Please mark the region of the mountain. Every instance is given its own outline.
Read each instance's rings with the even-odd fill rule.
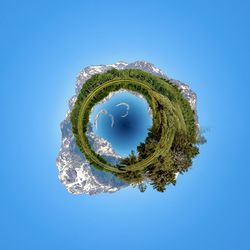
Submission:
[[[127,184],[121,181],[113,175],[114,174],[98,170],[90,165],[76,144],[71,125],[70,118],[70,113],[73,108],[78,95],[84,83],[93,75],[99,73],[103,73],[113,68],[120,69],[140,69],[144,71],[169,80],[170,82],[178,87],[183,95],[189,102],[196,115],[196,122],[198,123],[196,108],[196,103],[197,99],[196,94],[192,91],[188,85],[176,80],[168,78],[162,71],[149,62],[143,61],[138,61],[130,63],[120,61],[114,64],[104,65],[89,66],[80,71],[76,78],[76,90],[75,88],[76,95],[70,98],[69,103],[69,110],[66,115],[65,119],[61,122],[60,126],[62,134],[62,141],[60,150],[56,162],[59,171],[58,176],[60,180],[65,186],[70,193],[77,194],[95,194],[105,192],[111,193],[117,191],[122,188],[127,186]],[[97,152],[109,161],[113,162],[117,162],[121,157],[112,149],[112,145],[104,139],[96,136],[89,127],[87,134],[90,143]]]

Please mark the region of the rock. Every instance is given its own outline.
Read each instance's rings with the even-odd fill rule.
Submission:
[[[104,73],[112,68],[121,69],[140,69],[144,71],[169,80],[170,82],[178,87],[183,95],[189,102],[192,108],[195,112],[198,126],[198,121],[196,109],[196,102],[197,98],[195,93],[189,88],[189,86],[179,81],[173,79],[169,79],[162,71],[149,62],[143,61],[137,61],[129,64],[121,61],[114,64],[106,65],[89,66],[80,71],[76,79],[76,95],[69,100],[69,109],[64,120],[60,124],[62,135],[62,141],[60,151],[56,161],[59,173],[58,176],[60,180],[65,186],[70,193],[77,194],[85,193],[86,194],[110,193],[115,192],[122,188],[127,186],[127,184],[118,179],[111,173],[100,171],[90,165],[77,146],[72,130],[70,119],[70,113],[73,108],[78,95],[85,81],[95,74],[100,73]],[[103,139],[97,136],[89,129],[87,135],[90,142],[96,151],[105,158],[112,162],[119,162],[120,156],[114,152],[110,143]]]

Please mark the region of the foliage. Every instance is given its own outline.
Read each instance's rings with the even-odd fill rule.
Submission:
[[[168,184],[176,184],[176,173],[182,173],[188,170],[192,163],[192,158],[198,154],[200,149],[196,146],[197,140],[197,129],[194,112],[191,108],[188,102],[182,95],[178,87],[171,84],[168,80],[160,78],[140,70],[134,69],[119,70],[113,69],[101,74],[97,74],[93,76],[83,85],[71,114],[72,129],[76,139],[76,143],[89,161],[97,168],[112,172],[119,178],[130,184],[138,186],[141,191],[145,191],[145,180],[151,184],[158,191],[163,192]],[[87,130],[87,125],[89,121],[89,115],[93,106],[104,98],[111,92],[117,91],[122,88],[138,92],[144,96],[148,102],[153,112],[153,126],[149,129],[147,137],[145,141],[140,143],[137,148],[138,154],[131,152],[131,155],[121,160],[119,166],[113,166],[100,156],[95,153],[90,146],[85,134]]]

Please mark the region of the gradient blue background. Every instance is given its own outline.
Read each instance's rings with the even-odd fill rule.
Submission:
[[[249,1],[63,1],[6,1],[0,1],[0,35],[1,61],[0,65],[1,93],[1,197],[0,248],[4,250],[9,249],[99,249],[155,249],[159,250],[172,249],[219,249],[250,250],[249,227],[250,223],[249,168],[249,50],[250,34]],[[75,77],[80,69],[91,64],[111,63],[121,60],[131,62],[139,59],[149,60],[165,71],[168,75],[188,83],[198,95],[198,111],[201,125],[211,129],[207,135],[208,143],[201,148],[201,153],[188,173],[179,177],[176,187],[171,187],[163,194],[150,189],[143,194],[132,188],[125,189],[114,194],[106,194],[94,196],[75,196],[68,193],[58,180],[55,161],[60,145],[61,134],[59,128],[59,124],[66,114],[68,98],[73,95]]]

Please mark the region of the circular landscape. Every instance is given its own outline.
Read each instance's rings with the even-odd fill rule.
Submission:
[[[183,96],[179,88],[168,80],[143,71],[138,69],[126,69],[122,70],[112,69],[104,73],[94,75],[89,79],[85,83],[82,87],[70,115],[72,129],[77,145],[90,164],[99,170],[108,172],[113,174],[122,181],[128,184],[139,186],[140,191],[145,191],[146,186],[145,183],[149,183],[158,191],[163,192],[168,184],[175,184],[177,174],[186,172],[192,164],[192,160],[199,152],[197,145],[199,136],[199,132],[197,123],[195,113],[187,99]],[[101,115],[105,115],[106,123],[109,122],[109,130],[105,126],[106,135],[120,129],[120,137],[118,134],[118,140],[114,142],[121,152],[128,150],[122,149],[130,142],[124,143],[130,134],[131,138],[138,137],[137,143],[131,152],[120,158],[119,161],[111,162],[94,150],[87,135],[89,131],[89,124],[92,124],[92,130],[97,128],[98,120]],[[96,106],[105,100],[121,92],[127,93],[132,93],[138,96],[146,102],[151,118],[149,123],[146,116],[137,119],[136,126],[128,119],[130,110],[129,104],[125,101],[121,101],[116,104],[117,109],[123,105],[124,112],[120,115],[120,119],[115,118],[113,114],[105,109],[100,109],[94,120],[90,123],[92,113]],[[140,127],[142,131],[148,130],[139,136]],[[142,111],[137,111],[138,117],[142,114]],[[136,111],[133,116],[136,117]]]

